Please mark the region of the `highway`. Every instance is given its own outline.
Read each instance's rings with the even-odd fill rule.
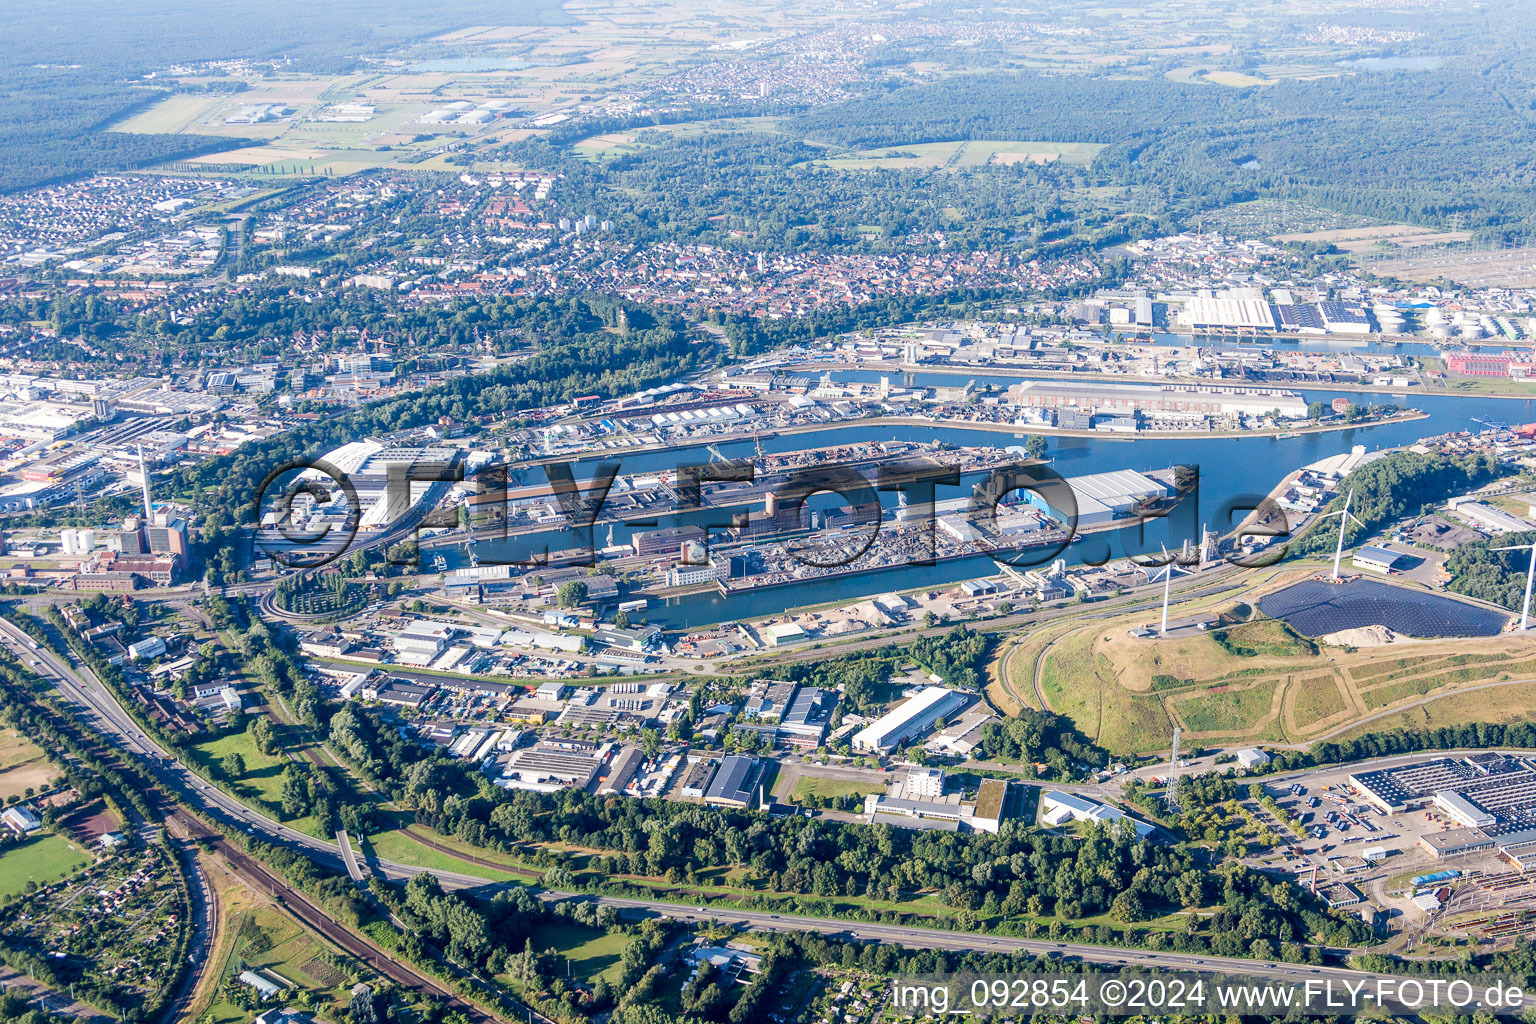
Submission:
[[[210,818],[230,823],[275,842],[306,848],[314,859],[341,864],[338,846],[280,825],[207,784],[174,759],[136,724],[85,664],[67,664],[46,647],[33,648],[31,638],[9,621],[0,617],[0,645],[18,656],[78,707],[85,722],[99,729],[103,738],[115,737],[124,749],[139,756],[161,784]],[[491,1024],[497,1019],[336,922],[328,912],[288,885],[243,851],[211,832],[196,818],[173,806],[166,806],[166,824],[185,836],[209,841],[246,883],[277,900],[291,913],[381,974],[406,987],[448,1002],[474,1024]],[[464,875],[453,887],[481,881]],[[541,1016],[520,1007],[530,1018],[553,1024]],[[179,996],[177,1006],[183,1004],[191,989]]]
[[[593,901],[634,916],[654,914],[677,920],[733,925],[763,931],[809,931],[826,936],[898,944],[912,948],[1017,952],[1065,957],[1095,964],[1204,972],[1298,982],[1314,977],[1367,982],[1388,976],[1341,967],[1307,965],[1026,939],[982,933],[956,932],[906,925],[892,925],[649,900],[544,890],[540,897],[552,901],[576,900]],[[35,669],[82,706],[98,727],[121,738],[125,748],[145,758],[155,776],[196,810],[272,841],[305,850],[312,858],[336,869],[345,869],[337,843],[305,834],[272,820],[198,778],[146,735],[85,666],[80,666],[84,679],[48,649],[32,650],[30,639],[11,623],[0,618],[0,642],[30,661],[42,662]],[[498,886],[477,876],[376,860],[369,865],[389,880],[403,880],[425,871],[435,876],[445,890],[479,890],[492,893]],[[339,928],[332,922],[327,934]]]

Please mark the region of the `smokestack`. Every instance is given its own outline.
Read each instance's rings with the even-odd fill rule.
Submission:
[[[139,467],[141,475],[142,493],[146,523],[151,523],[153,518],[149,478],[145,464],[141,443],[137,447]]]

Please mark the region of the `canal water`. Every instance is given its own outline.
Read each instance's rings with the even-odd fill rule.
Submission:
[[[1373,393],[1308,391],[1305,397],[1326,402],[1341,396],[1360,404],[1395,402],[1427,412],[1428,418],[1305,434],[1293,438],[1241,437],[1196,439],[1048,436],[1051,468],[1065,478],[1125,469],[1147,472],[1178,464],[1198,466],[1200,485],[1197,501],[1186,503],[1173,518],[1148,522],[1142,529],[1087,536],[1064,555],[1071,562],[1094,562],[1177,547],[1184,539],[1197,540],[1202,523],[1218,533],[1226,531],[1291,470],[1364,445],[1368,451],[1410,444],[1420,438],[1454,431],[1483,429],[1476,419],[1490,417],[1513,425],[1536,421],[1536,401],[1418,394],[1397,397]],[[941,586],[997,571],[994,562],[985,555],[936,565],[900,567],[862,576],[810,580],[787,587],[741,592],[728,598],[713,592],[654,602],[643,615],[646,621],[671,629],[694,628],[720,622],[751,619],[798,606],[852,600],[875,593]],[[1026,434],[927,426],[863,425],[855,421],[818,431],[763,438],[760,446],[769,454],[869,441],[943,442],[955,446],[1006,446],[1022,444]],[[708,460],[702,449],[641,453],[621,459],[621,474],[650,472]],[[531,543],[557,550],[586,540],[561,532],[504,546],[481,545],[481,555],[527,551]],[[748,458],[755,450],[751,439],[717,444],[726,458]],[[833,381],[874,381],[881,375],[864,371],[833,371]],[[912,383],[955,385],[955,375],[918,373]],[[963,488],[939,488],[938,500],[966,495],[971,477]],[[1001,388],[1021,378],[987,377],[984,382]],[[819,495],[815,504],[824,507],[843,502],[834,495]],[[624,544],[631,531],[616,526],[614,540]],[[700,520],[700,516],[663,519],[663,525]],[[1239,508],[1230,522],[1222,515],[1229,502]],[[593,539],[600,548],[608,539],[605,525]],[[590,474],[593,462],[576,468],[577,478]]]

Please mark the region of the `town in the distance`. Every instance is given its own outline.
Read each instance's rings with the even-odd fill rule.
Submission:
[[[997,1022],[1536,1019],[1536,265],[1530,12],[1457,0],[1013,7],[948,3],[544,0],[236,5],[80,2],[0,10],[0,280],[0,1024],[859,1024],[972,1016]]]

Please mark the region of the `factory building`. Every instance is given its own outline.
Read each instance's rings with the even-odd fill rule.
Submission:
[[[1509,377],[1526,377],[1536,373],[1536,362],[1527,356],[1509,352],[1498,353],[1468,350],[1444,353],[1445,366],[1449,372],[1467,375]]]
[[[768,763],[759,759],[735,755],[728,755],[722,759],[704,794],[704,802],[711,805],[738,808],[749,808],[762,803],[762,795],[759,790]]]
[[[1497,845],[1494,839],[1480,829],[1472,828],[1463,828],[1422,835],[1418,842],[1419,846],[1436,859],[1447,859],[1495,849]]]
[[[1369,334],[1371,329],[1368,315],[1361,307],[1334,301],[1324,301],[1317,304],[1325,327],[1328,332],[1338,334]]]
[[[1250,748],[1237,751],[1236,756],[1239,763],[1244,769],[1250,769],[1268,764],[1272,758],[1266,753],[1258,748]]]
[[[359,529],[367,531],[387,529],[425,495],[433,479],[448,474],[462,456],[460,449],[441,446],[410,448],[392,447],[373,440],[363,440],[349,443],[331,451],[324,458],[343,479],[349,480],[356,492],[361,514]],[[309,470],[303,476],[331,487],[328,476],[318,470]],[[408,478],[419,482],[405,483]]]
[[[1400,554],[1379,546],[1365,546],[1356,550],[1352,558],[1352,566],[1377,572],[1386,573],[1394,570],[1404,556]]]
[[[939,719],[955,714],[970,704],[972,699],[970,695],[938,686],[928,686],[854,735],[852,739],[853,750],[863,752],[886,752],[929,731]]]
[[[1271,330],[1276,327],[1271,307],[1259,288],[1240,288],[1216,292],[1205,290],[1191,298],[1186,304],[1181,315],[1182,323],[1195,330],[1245,328]]]
[[[1482,809],[1460,794],[1452,791],[1442,791],[1434,796],[1434,805],[1459,824],[1466,828],[1483,828],[1495,824],[1496,820],[1495,816]]]
[[[1112,825],[1123,820],[1129,822],[1138,838],[1144,838],[1154,831],[1153,826],[1128,816],[1118,809],[1072,794],[1059,791],[1048,791],[1041,797],[1040,821],[1054,827],[1069,821],[1088,822],[1097,821]]]
[[[1070,478],[1066,480],[1076,499],[1076,522],[1079,527],[1098,525],[1135,514],[1146,503],[1170,496],[1171,487],[1159,480],[1130,469]],[[1020,490],[1016,493],[1032,506],[1057,520],[1066,521],[1072,510],[1052,507],[1044,495],[1032,490]]]
[[[631,547],[634,554],[641,557],[648,557],[664,554],[676,554],[683,550],[684,545],[691,543],[703,544],[706,540],[705,531],[698,526],[677,526],[648,531],[635,532],[631,537]]]
[[[1420,837],[1419,846],[1438,860],[1497,849],[1504,858],[1518,864],[1530,855],[1513,852],[1536,846],[1536,830],[1531,823],[1536,817],[1536,763],[1527,757],[1489,751],[1458,758],[1442,758],[1396,768],[1359,773],[1348,778],[1366,802],[1390,814],[1433,807],[1458,827]]]
[[[1004,780],[985,779],[980,782],[975,800],[967,800],[959,793],[943,793],[943,772],[916,770],[904,780],[893,784],[888,794],[868,794],[865,799],[865,819],[872,823],[915,829],[997,833],[1003,821],[1018,815],[1024,787]],[[937,789],[933,785],[933,776],[937,776]]]
[[[823,741],[837,701],[837,691],[812,687],[800,687],[779,722],[777,740],[793,747],[814,748]]]
[[[1451,500],[1448,504],[1449,508],[1476,528],[1497,534],[1523,532],[1532,529],[1531,524],[1512,514],[1469,496],[1463,496]]]
[[[1155,415],[1164,418],[1183,418],[1194,419],[1268,415],[1277,409],[1282,419],[1300,420],[1307,418],[1307,401],[1295,392],[1276,388],[1183,384],[1104,384],[1074,381],[1023,381],[1009,387],[1007,394],[1014,405],[1045,410],[1083,410],[1115,416]],[[1058,415],[1058,426],[1067,426],[1066,422]]]
[[[501,774],[495,784],[504,788],[550,793],[569,788],[587,788],[607,759],[611,746],[594,747],[574,741],[561,744],[545,742],[515,752],[503,763]]]

